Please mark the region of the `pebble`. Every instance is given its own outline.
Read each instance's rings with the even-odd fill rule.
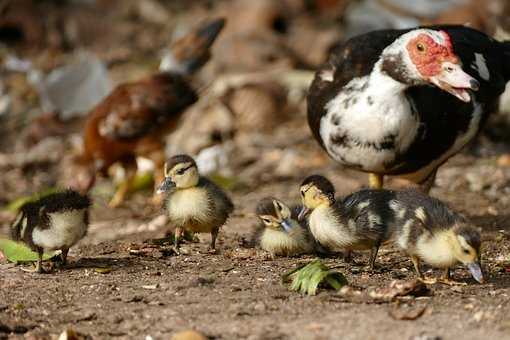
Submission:
[[[185,330],[187,331],[182,331],[174,334],[171,338],[171,340],[207,340],[208,338],[200,332],[192,330]]]

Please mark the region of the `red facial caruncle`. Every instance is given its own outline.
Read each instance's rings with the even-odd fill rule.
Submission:
[[[412,62],[416,67],[422,77],[427,78],[434,76],[441,72],[441,66],[443,62],[449,62],[453,64],[459,64],[459,58],[454,53],[449,35],[445,31],[438,32],[443,36],[445,43],[441,44],[437,43],[429,34],[422,33],[409,41],[406,47]]]
[[[451,38],[445,31],[433,32],[430,33],[426,31],[410,39],[406,46],[409,57],[416,68],[422,80],[439,88],[453,95],[462,101],[468,102],[472,99],[469,90],[477,91],[480,85],[478,81],[462,69],[462,63],[459,57],[454,53]],[[438,43],[434,38],[434,34],[440,34],[442,39],[442,43]]]

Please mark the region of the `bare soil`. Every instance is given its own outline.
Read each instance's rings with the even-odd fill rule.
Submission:
[[[312,256],[270,259],[263,251],[247,246],[252,229],[257,222],[253,214],[257,200],[272,194],[291,204],[298,199],[298,185],[306,175],[317,172],[327,175],[335,184],[339,195],[345,195],[366,185],[366,176],[340,167],[329,161],[312,138],[306,123],[305,87],[288,93],[291,108],[278,106],[279,99],[259,116],[260,97],[248,98],[245,110],[233,118],[233,129],[223,135],[233,135],[230,173],[239,183],[230,191],[236,206],[233,216],[220,232],[216,255],[208,252],[210,235],[199,235],[200,241],[184,243],[181,256],[176,256],[167,245],[153,245],[145,240],[163,237],[171,228],[160,218],[162,211],[150,205],[151,192],[137,192],[120,208],[111,210],[106,205],[112,184],[104,180],[95,192],[90,228],[87,237],[71,250],[69,267],[38,275],[24,272],[18,266],[0,259],[0,339],[54,339],[69,327],[93,339],[168,339],[179,330],[196,329],[212,339],[407,339],[412,340],[457,339],[510,339],[510,161],[498,162],[499,157],[510,152],[508,116],[501,114],[494,117],[477,144],[451,160],[440,169],[436,186],[431,193],[472,218],[483,230],[483,261],[488,281],[478,285],[464,267],[455,268],[453,275],[467,286],[432,285],[427,296],[407,296],[388,302],[360,299],[322,288],[316,296],[305,296],[290,291],[280,278],[282,274],[298,265],[313,260]],[[25,23],[37,23],[37,18],[44,19],[48,37],[34,37],[38,44],[27,38],[27,52],[10,49],[1,50],[0,58],[13,54],[32,61],[36,67],[46,72],[72,60],[72,51],[84,48],[105,61],[115,82],[138,79],[150,73],[158,62],[158,51],[168,44],[176,25],[183,22],[189,27],[204,17],[227,13],[231,22],[209,64],[253,63],[243,70],[264,73],[274,59],[285,61],[287,48],[270,42],[286,39],[289,46],[301,51],[301,57],[319,55],[308,63],[324,59],[329,43],[340,34],[341,11],[308,12],[302,7],[277,15],[280,31],[261,30],[259,22],[249,16],[251,10],[234,11],[230,1],[158,1],[168,9],[168,19],[155,21],[160,7],[140,9],[137,1],[98,1],[98,7],[60,7],[49,1],[40,2],[39,13],[31,10],[38,1],[10,1],[28,4]],[[79,138],[82,121],[66,125],[65,132],[50,143],[42,137],[39,146],[23,146],[21,130],[30,127],[30,119],[41,112],[35,90],[20,72],[5,72],[4,82],[13,102],[11,112],[1,119],[0,162],[0,204],[4,205],[20,196],[32,194],[57,185],[71,155],[70,141]],[[345,274],[352,288],[363,292],[389,286],[393,280],[410,280],[415,278],[411,261],[391,246],[381,249],[374,273],[366,269],[367,253],[357,253],[352,264],[337,258],[322,259],[327,265]],[[0,235],[7,235],[12,213],[1,210],[0,215]],[[269,38],[235,38],[238,30],[251,28],[253,33],[270,34]],[[204,84],[211,84],[224,69],[204,69]],[[205,121],[217,123],[215,115],[204,109],[198,113],[198,123]],[[285,63],[289,67],[277,75],[283,79],[297,62]],[[238,40],[252,49],[230,50]],[[186,136],[200,137],[193,129],[182,132]],[[80,35],[73,34],[73,27],[81,28]],[[440,275],[439,271],[428,271],[426,275]],[[281,3],[305,3],[288,0]]]
[[[271,259],[262,251],[244,246],[256,219],[249,215],[257,200],[270,193],[286,199],[293,198],[299,182],[298,178],[261,185],[257,190],[241,190],[233,193],[237,208],[234,216],[222,230],[218,244],[219,254],[208,253],[209,235],[200,235],[200,242],[185,242],[182,255],[175,256],[168,245],[154,246],[142,240],[163,236],[165,228],[146,232],[147,217],[133,216],[134,206],[142,205],[147,195],[139,194],[123,210],[112,212],[103,207],[94,208],[91,229],[87,238],[71,251],[71,261],[68,268],[41,275],[26,273],[13,264],[2,264],[0,280],[0,337],[16,339],[32,335],[38,338],[51,338],[70,327],[95,339],[122,338],[144,338],[165,339],[178,330],[195,329],[214,339],[435,339],[453,339],[461,336],[466,339],[497,339],[510,338],[509,277],[506,264],[510,247],[506,207],[493,205],[482,195],[462,190],[447,194],[443,188],[434,189],[433,194],[453,202],[458,210],[469,213],[484,230],[483,262],[489,278],[486,284],[476,284],[465,268],[459,267],[453,273],[457,279],[466,282],[467,286],[430,285],[430,295],[423,297],[405,297],[392,302],[359,301],[328,290],[322,290],[315,296],[304,296],[290,291],[281,281],[281,274],[313,257]],[[336,258],[324,259],[326,264],[345,274],[353,287],[365,291],[372,288],[388,286],[394,279],[407,280],[414,278],[411,262],[394,248],[388,247],[381,250],[377,270],[371,272],[366,269],[367,254],[358,254],[350,265]],[[362,184],[363,176],[328,165],[323,172],[333,177],[342,195]],[[391,314],[397,308],[410,313],[427,305],[424,315],[415,320],[396,320]],[[132,225],[142,226],[138,233]],[[427,275],[441,275],[431,270]],[[6,328],[12,332],[6,336]]]

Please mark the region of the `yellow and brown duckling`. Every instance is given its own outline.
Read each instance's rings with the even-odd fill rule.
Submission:
[[[438,280],[430,279],[426,280],[421,272],[420,260],[434,267],[445,269],[444,275],[439,282],[453,284],[457,282],[450,280],[450,268],[459,262],[467,267],[474,279],[480,283],[484,282],[481,266],[481,239],[480,230],[474,226],[463,216],[453,211],[441,201],[414,190],[404,191],[386,191],[390,197],[386,198],[387,206],[378,205],[383,217],[383,222],[394,225],[396,242],[411,258],[418,276],[426,282],[431,283],[438,282]]]
[[[445,274],[439,282],[451,284],[456,282],[450,280],[450,268],[459,262],[467,266],[474,279],[481,283],[484,279],[480,264],[480,248],[481,242],[480,231],[472,225],[461,215],[453,211],[444,203],[416,190],[393,191],[389,190],[366,189],[353,193],[337,203],[334,199],[334,186],[322,176],[311,176],[304,181],[301,187],[304,205],[303,216],[307,213],[307,209],[313,209],[310,215],[309,222],[312,235],[324,246],[350,250],[372,248],[370,264],[373,266],[379,245],[388,242],[394,242],[411,257],[417,274],[424,282],[433,283],[439,280],[426,280],[420,269],[420,260],[434,267],[445,269]]]
[[[299,220],[303,220],[309,214],[308,221],[311,233],[320,245],[331,251],[346,251],[346,258],[350,258],[350,251],[355,250],[371,250],[369,265],[373,269],[380,245],[389,240],[391,232],[380,217],[372,213],[371,208],[365,200],[352,195],[341,201],[335,201],[335,189],[332,183],[324,177],[319,175],[313,175],[308,177],[302,182],[300,190],[303,203],[303,207],[299,216]]]
[[[256,213],[261,222],[256,228],[254,235],[255,241],[262,249],[270,253],[271,257],[280,256],[291,256],[314,253],[315,249],[315,241],[309,232],[308,227],[306,222],[298,222],[297,217],[300,207],[290,208],[278,199],[272,197],[268,197],[261,200],[256,207]]]
[[[51,194],[33,202],[26,203],[21,207],[18,215],[11,226],[11,232],[12,238],[16,241],[22,241],[28,245],[32,250],[38,253],[38,259],[35,272],[42,273],[44,270],[42,266],[42,259],[44,251],[48,251],[61,250],[62,263],[65,265],[67,261],[67,256],[69,249],[85,236],[87,232],[89,220],[89,209],[91,202],[87,196],[82,195],[75,191],[67,190],[67,191]]]
[[[157,194],[166,193],[167,197],[165,205],[171,223],[175,228],[175,246],[177,253],[179,248],[179,239],[184,230],[202,233],[211,233],[211,249],[215,251],[215,243],[220,228],[226,221],[234,208],[233,204],[225,192],[207,178],[200,176],[197,166],[193,158],[187,155],[176,155],[171,158],[165,163],[164,172],[165,177],[158,189]]]

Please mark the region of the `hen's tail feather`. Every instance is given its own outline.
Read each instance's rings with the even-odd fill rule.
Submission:
[[[502,42],[504,58],[503,66],[504,76],[507,81],[510,81],[510,40]]]
[[[170,48],[172,56],[173,67],[181,70],[185,74],[192,74],[201,68],[210,58],[211,54],[210,49],[214,42],[225,25],[225,18],[217,18],[203,23],[197,28],[176,41]]]

